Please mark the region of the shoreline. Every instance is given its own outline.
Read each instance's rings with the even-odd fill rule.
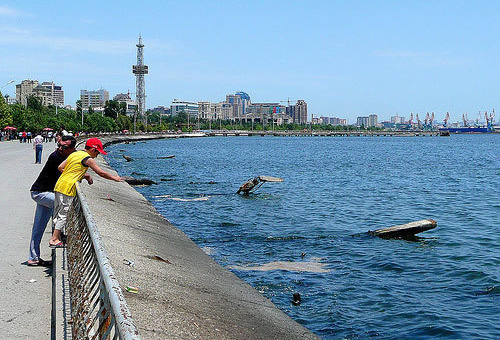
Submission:
[[[256,290],[227,269],[218,264],[181,231],[156,211],[152,204],[131,186],[124,182],[118,183],[105,180],[94,174],[94,183],[91,187],[84,182],[81,187],[100,232],[117,278],[121,286],[137,327],[142,338],[207,338],[230,339],[287,339],[294,338],[317,339],[316,335],[293,320]],[[99,136],[104,145],[130,141],[166,138],[201,137],[200,133],[179,135]],[[97,160],[101,167],[107,171],[116,172],[100,156]],[[128,285],[140,288],[137,294],[129,293],[123,288]],[[127,265],[126,261],[132,261],[134,266]],[[156,256],[168,262],[159,261]]]

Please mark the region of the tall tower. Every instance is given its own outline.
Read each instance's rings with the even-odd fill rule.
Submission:
[[[134,115],[134,135],[136,131],[136,124],[137,114],[139,114],[140,118],[143,119],[145,106],[145,101],[146,97],[145,92],[145,86],[144,75],[148,73],[148,66],[144,65],[143,54],[143,50],[144,46],[142,42],[141,34],[139,37],[139,41],[137,45],[137,64],[133,66],[133,73],[136,77],[136,97],[137,109]]]

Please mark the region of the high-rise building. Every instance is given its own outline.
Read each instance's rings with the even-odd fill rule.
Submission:
[[[347,125],[347,119],[343,119],[335,117],[331,118],[330,119],[330,124],[333,125]]]
[[[212,108],[212,103],[208,101],[201,101],[199,102],[198,103],[198,117],[201,119],[208,119],[212,120],[214,118],[212,115],[212,111],[211,106]]]
[[[231,118],[241,118],[246,112],[247,107],[250,105],[251,101],[250,102],[250,97],[247,93],[243,92],[240,91],[233,95],[231,94],[226,95],[226,102],[232,105],[233,112]]]
[[[233,109],[232,104],[230,104],[225,101],[217,103],[212,103],[210,108],[211,112],[211,117],[216,120],[230,120],[233,115]]]
[[[54,105],[60,107],[64,107],[64,91],[62,90],[62,86],[57,85],[52,82],[44,82],[41,84],[41,88],[42,87],[49,90],[51,99],[50,100],[50,104],[48,105]]]
[[[91,106],[93,109],[100,108],[104,108],[105,104],[109,99],[109,92],[103,89],[92,91],[85,90],[81,90],[80,98],[81,102],[82,108],[87,109]]]
[[[16,99],[18,103],[20,103],[25,106],[27,105],[27,98],[31,95],[33,95],[33,89],[37,87],[40,83],[36,80],[23,80],[21,83],[16,85]]]
[[[39,98],[44,106],[55,105],[60,107],[64,107],[64,91],[62,90],[62,86],[55,85],[54,82],[44,82],[40,85],[37,80],[23,80],[20,84],[16,85],[16,100],[23,105],[27,106],[27,99],[31,94]]]
[[[378,123],[378,116],[375,114],[371,114],[373,115],[369,115],[368,120],[368,126],[371,127],[375,127]]]
[[[391,119],[391,123],[398,124],[404,124],[405,122],[405,117],[401,117],[397,115],[396,116],[392,116]]]
[[[126,114],[131,115],[135,113],[137,109],[137,105],[135,100],[134,100],[130,97],[130,93],[119,93],[113,97],[113,101],[114,100],[120,103],[125,103],[126,107]]]
[[[360,126],[367,127],[368,127],[368,119],[370,118],[366,117],[362,116],[363,117],[357,117],[356,125],[362,127]]]
[[[198,103],[196,102],[185,101],[177,99],[174,99],[171,104],[170,108],[172,117],[177,115],[181,112],[183,112],[187,114],[192,118],[197,118],[198,116]]]
[[[299,124],[306,124],[307,122],[307,103],[303,100],[297,100],[296,104],[291,106],[286,107],[286,113],[293,118],[293,122]]]

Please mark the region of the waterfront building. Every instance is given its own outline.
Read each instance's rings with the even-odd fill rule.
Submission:
[[[357,117],[357,120],[356,125],[358,126],[371,127],[375,127],[378,123],[378,116],[374,114],[373,114],[366,117]]]
[[[368,117],[360,116],[361,117],[357,117],[356,124],[356,126],[362,127],[360,126],[368,127]]]
[[[198,117],[201,119],[209,120],[213,120],[214,118],[214,116],[212,116],[212,103],[208,101],[201,101],[199,102],[198,103]]]
[[[210,117],[214,117],[211,119],[220,120],[230,120],[233,114],[233,109],[232,104],[226,103],[228,102],[222,101],[224,102],[215,103],[211,103],[210,108]]]
[[[401,117],[397,115],[395,116],[391,116],[391,123],[398,124],[405,124],[405,117]]]
[[[109,99],[109,92],[103,89],[92,91],[85,90],[81,90],[80,97],[82,108],[87,109],[91,107],[94,109],[100,109],[104,108],[105,104]]]
[[[251,104],[250,97],[247,93],[243,92],[240,91],[233,95],[231,94],[226,95],[226,101],[227,103],[232,105],[233,112],[232,113],[232,117],[230,118],[239,118],[243,116],[243,115],[247,113],[247,107]]]
[[[197,118],[198,116],[198,103],[196,102],[187,101],[176,99],[175,98],[172,102],[170,107],[171,115],[174,116],[178,115],[181,111],[187,114],[192,118]]]
[[[16,85],[16,101],[21,104],[25,106],[27,105],[27,98],[31,95],[38,97],[41,101],[44,106],[54,105],[62,107],[64,106],[64,91],[62,90],[62,86],[55,85],[54,82],[44,82],[41,84],[36,80],[23,80],[21,83]]]
[[[53,82],[44,82],[41,84],[41,88],[42,87],[49,90],[50,95],[48,100],[49,104],[46,105],[54,105],[60,107],[64,107],[64,92],[62,88],[62,86],[57,85]]]
[[[27,105],[27,98],[31,95],[33,95],[33,89],[39,85],[39,82],[36,80],[32,80],[26,79],[28,80],[23,80],[21,83],[16,85],[16,101],[21,104],[25,106]]]
[[[162,115],[171,115],[170,108],[162,106],[158,106],[154,108],[149,110],[149,111],[154,113],[158,113]]]
[[[321,117],[319,118],[320,124],[324,125],[328,125],[330,121],[330,118],[328,117]]]
[[[343,119],[335,117],[331,117],[333,118],[330,118],[329,123],[331,125],[343,125],[343,126],[347,125],[347,119]]]
[[[126,114],[128,115],[132,115],[136,112],[137,108],[137,106],[136,101],[131,98],[129,92],[125,93],[120,93],[114,96],[113,99],[114,100],[120,103],[124,103],[126,107]]]
[[[246,110],[246,115],[252,115],[255,117],[263,117],[267,115],[271,116],[272,114],[286,113],[286,108],[285,106],[278,103],[250,103],[252,104],[248,106]]]
[[[306,124],[307,122],[307,103],[303,100],[297,100],[296,104],[294,105],[288,106],[286,109],[286,113],[291,117],[292,117],[294,123],[301,124]]]

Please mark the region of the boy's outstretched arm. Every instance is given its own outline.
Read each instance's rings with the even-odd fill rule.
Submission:
[[[86,165],[92,169],[95,173],[104,178],[118,182],[122,181],[121,177],[119,176],[115,176],[101,169],[93,158],[89,158],[85,161],[85,165]]]

